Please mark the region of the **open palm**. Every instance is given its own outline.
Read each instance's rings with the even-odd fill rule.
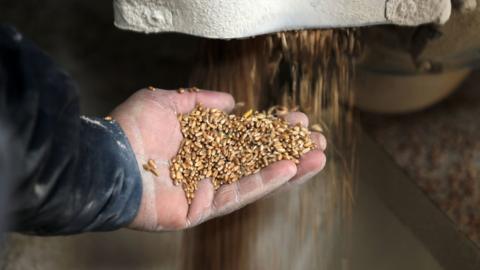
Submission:
[[[113,111],[112,115],[121,126],[129,140],[137,159],[142,176],[143,190],[141,205],[138,214],[130,227],[135,229],[153,231],[182,229],[193,226],[211,218],[229,213],[242,207],[264,196],[281,187],[285,187],[292,183],[300,183],[312,177],[322,169],[325,163],[325,156],[323,152],[326,146],[325,138],[320,133],[312,133],[312,138],[319,147],[303,156],[299,164],[295,165],[292,161],[279,161],[263,169],[256,174],[245,177],[233,184],[222,186],[216,192],[208,179],[201,181],[192,204],[188,205],[183,189],[179,186],[174,185],[169,174],[169,160],[176,155],[183,137],[180,128],[177,118],[177,114],[190,112],[198,102],[206,107],[219,109],[228,112],[232,110],[235,104],[231,95],[224,93],[209,91],[204,91],[180,94],[174,91],[156,90],[157,91],[140,90]],[[294,123],[300,122],[304,125],[308,125],[308,118],[303,113],[291,113],[285,117],[289,122]],[[142,169],[142,165],[146,163],[149,159],[153,159],[157,165],[158,176]]]

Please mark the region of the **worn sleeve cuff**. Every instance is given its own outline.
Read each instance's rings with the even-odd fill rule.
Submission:
[[[80,224],[84,224],[84,228],[78,228],[79,231],[107,231],[121,228],[131,223],[139,210],[142,194],[142,185],[140,173],[135,156],[126,136],[120,126],[114,121],[109,121],[99,118],[89,118],[82,116],[81,118],[80,155],[84,166],[78,166],[78,177],[87,181],[95,180],[95,183],[87,185],[93,190],[76,189],[82,193],[78,196],[87,196],[85,201],[87,204],[79,214]]]

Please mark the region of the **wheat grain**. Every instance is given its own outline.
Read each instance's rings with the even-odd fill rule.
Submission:
[[[205,108],[198,104],[192,112],[178,117],[181,126],[181,130],[184,137],[177,155],[171,160],[170,173],[173,182],[177,185],[181,185],[185,192],[188,203],[192,202],[198,186],[198,182],[209,177],[216,190],[222,185],[233,183],[243,177],[256,172],[274,162],[282,160],[291,160],[297,165],[301,156],[316,147],[310,136],[310,131],[298,124],[294,126],[289,126],[288,122],[276,116],[250,110],[240,116],[227,114],[216,109]],[[152,164],[153,160],[149,160],[144,168],[153,171],[157,167]]]

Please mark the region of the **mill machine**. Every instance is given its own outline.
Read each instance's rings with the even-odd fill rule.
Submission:
[[[480,28],[480,14],[475,0],[245,0],[241,1],[219,0],[114,0],[114,24],[121,29],[147,33],[175,32],[214,39],[238,39],[291,30],[327,28],[361,27],[364,32],[365,51],[357,66],[356,95],[356,106],[363,110],[384,113],[400,113],[418,110],[437,102],[452,92],[479,62],[480,37],[476,34]],[[384,25],[380,27],[369,27],[375,25]],[[383,85],[390,85],[387,90]]]
[[[242,39],[285,31],[336,28],[356,28],[361,34],[363,50],[356,62],[353,90],[355,98],[354,105],[361,110],[375,113],[390,114],[406,113],[420,110],[438,102],[453,92],[480,62],[480,16],[476,0],[114,0],[114,22],[117,27],[126,30],[151,34],[170,32],[180,33],[204,38],[225,40]],[[328,252],[332,246],[325,237],[315,243],[308,236],[298,249],[288,248],[295,237],[284,233],[291,229],[285,222],[275,228],[264,229],[257,233],[249,232],[244,244],[250,243],[249,258],[256,262],[269,252],[269,244],[276,243],[284,248],[278,248],[275,255],[281,263],[293,267],[287,269],[319,269],[316,263],[305,264],[306,261],[315,261],[317,246],[325,246]],[[290,210],[282,209],[296,214],[297,208],[292,206],[301,196],[292,195],[288,200]],[[279,269],[274,265],[265,264],[260,267],[252,267],[244,269]],[[270,216],[270,221],[283,220],[277,216]],[[232,269],[231,264],[217,269]],[[324,192],[323,188],[318,188],[317,192]],[[294,262],[287,258],[296,258]],[[307,223],[317,222],[312,219]],[[274,238],[281,235],[280,240]]]

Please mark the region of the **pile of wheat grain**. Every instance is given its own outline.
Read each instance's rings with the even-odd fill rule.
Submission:
[[[315,148],[315,143],[311,140],[309,130],[299,124],[290,127],[287,121],[272,114],[250,110],[241,115],[228,114],[222,111],[197,105],[194,110],[187,114],[178,116],[183,136],[180,148],[176,156],[172,159],[170,167],[170,175],[175,184],[183,186],[188,203],[192,201],[200,181],[209,178],[216,190],[222,185],[233,183],[245,176],[253,174],[274,162],[282,160],[293,160],[297,165],[302,155]]]

